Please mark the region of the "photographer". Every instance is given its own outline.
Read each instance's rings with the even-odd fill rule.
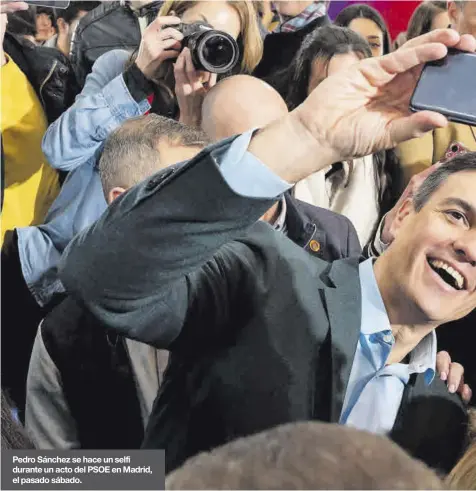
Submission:
[[[107,136],[126,121],[149,111],[177,119],[179,111],[183,122],[197,121],[202,99],[208,87],[214,84],[215,75],[199,72],[191,66],[190,52],[185,48],[179,56],[183,34],[173,27],[183,22],[189,24],[206,19],[211,26],[226,32],[235,39],[241,38],[246,49],[242,56],[242,67],[250,72],[254,66],[248,47],[261,41],[252,4],[245,1],[233,2],[181,2],[179,7],[186,11],[175,10],[182,17],[160,16],[145,29],[135,63],[127,51],[113,50],[99,57],[82,91],[71,108],[49,127],[43,139],[43,152],[53,167],[69,173],[60,193],[50,208],[43,224],[17,229],[19,250],[9,261],[20,262],[21,268],[16,268],[16,284],[26,284],[24,290],[9,289],[7,294],[16,300],[4,303],[12,306],[10,314],[14,319],[17,314],[14,306],[22,302],[37,305],[42,317],[50,308],[55,295],[62,292],[63,288],[57,276],[57,265],[63,251],[73,237],[96,220],[107,207],[97,169],[97,160]],[[21,358],[15,353],[16,359],[27,360],[20,365],[12,361],[10,370],[21,380],[20,389],[24,389],[31,349],[40,319],[36,318],[22,323],[22,329],[16,330],[21,338],[15,345],[25,355]],[[174,75],[173,63],[174,58],[177,83],[170,82],[169,78],[160,77],[161,69],[168,67],[164,76]],[[168,4],[163,7],[169,9],[175,5]]]

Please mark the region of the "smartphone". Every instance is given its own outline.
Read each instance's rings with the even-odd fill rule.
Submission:
[[[68,8],[70,4],[70,0],[25,0],[27,4],[36,6],[47,7],[62,9],[64,9]]]
[[[449,50],[448,54],[444,59],[426,64],[415,89],[410,102],[410,109],[415,112],[425,110],[430,110],[443,114],[451,121],[476,126],[476,54],[453,50]]]

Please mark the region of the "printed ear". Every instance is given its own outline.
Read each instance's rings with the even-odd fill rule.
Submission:
[[[414,214],[413,202],[411,198],[407,198],[402,204],[398,210],[396,215],[390,226],[390,230],[389,231],[392,236],[396,238],[402,226],[408,218],[410,216]]]

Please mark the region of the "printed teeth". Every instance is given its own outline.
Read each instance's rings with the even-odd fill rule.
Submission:
[[[429,259],[429,262],[432,267],[438,269],[443,270],[451,276],[454,281],[454,283],[452,286],[459,290],[462,290],[464,286],[464,279],[462,275],[448,264],[440,260]]]

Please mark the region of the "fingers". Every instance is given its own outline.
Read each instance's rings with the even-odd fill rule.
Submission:
[[[466,34],[461,36],[460,42],[455,45],[454,48],[464,51],[472,52],[476,51],[476,38],[472,35]]]
[[[196,69],[193,63],[190,50],[185,47],[183,51],[185,60],[185,71],[193,92],[199,92],[204,90],[203,84],[199,73]]]
[[[4,1],[0,2],[0,13],[12,13],[17,11],[21,11],[28,10],[29,6],[26,2],[16,2],[18,1],[10,2],[2,2]]]
[[[148,27],[148,28],[161,30],[164,26],[175,25],[179,25],[181,22],[180,18],[179,18],[175,16],[164,16],[160,17],[157,17]]]
[[[382,67],[389,75],[393,75],[405,72],[431,61],[435,61],[445,57],[447,54],[448,50],[445,44],[441,43],[428,43],[421,45],[399,50],[383,57],[379,61]]]
[[[442,381],[446,381],[450,370],[451,360],[449,353],[445,351],[442,351],[437,354],[436,361],[436,369]]]
[[[176,29],[170,27],[159,31],[159,38],[164,41],[171,39],[175,40],[176,41],[182,41],[184,37],[182,33]]]
[[[463,385],[462,389],[460,393],[463,400],[467,405],[471,400],[472,398],[472,391],[468,384],[463,384]]]
[[[176,86],[179,85],[183,86],[184,85],[189,82],[188,81],[185,72],[185,57],[183,51],[182,52],[178,57],[174,65],[174,73]]]
[[[406,42],[400,49],[405,49],[414,47],[428,43],[440,43],[446,46],[465,51],[469,51],[471,52],[476,50],[476,38],[471,35],[461,35],[452,29],[437,29],[439,30],[434,30],[421,36],[417,37]]]
[[[456,393],[458,389],[463,387],[464,383],[464,369],[462,365],[458,363],[451,363],[447,383],[448,389],[450,393]]]
[[[180,47],[181,47],[180,42],[174,39],[169,39],[162,41],[162,48],[163,50],[160,57],[164,57],[169,51],[173,53],[173,56],[177,57],[179,53]]]
[[[210,89],[216,85],[217,81],[217,75],[216,73],[212,73],[210,76],[208,83],[208,89]]]
[[[447,126],[448,122],[446,118],[441,114],[430,111],[422,111],[409,116],[393,120],[389,125],[389,133],[392,144],[390,145],[395,146],[404,141],[414,138],[418,138],[422,136],[426,133],[435,129]]]

